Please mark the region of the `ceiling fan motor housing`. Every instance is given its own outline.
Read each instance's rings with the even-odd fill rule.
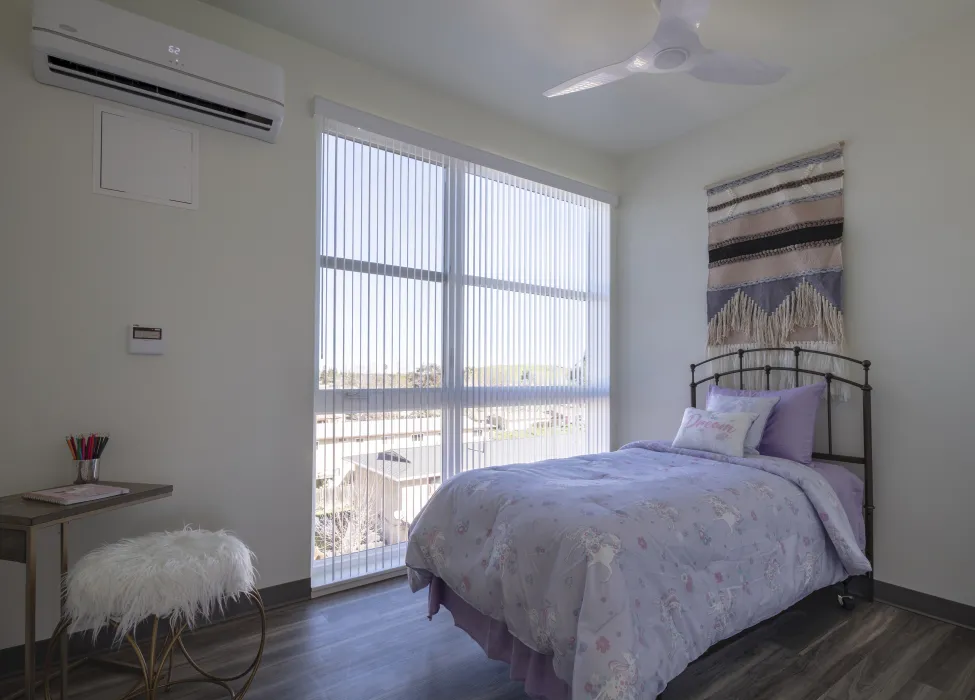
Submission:
[[[669,71],[678,69],[686,63],[689,57],[689,52],[682,48],[666,48],[655,54],[653,58],[653,64],[656,69],[660,71]]]

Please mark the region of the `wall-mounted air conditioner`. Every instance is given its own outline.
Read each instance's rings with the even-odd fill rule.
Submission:
[[[34,0],[32,38],[34,74],[39,81],[272,142],[279,133],[284,115],[284,72],[279,66],[230,48],[94,0]]]

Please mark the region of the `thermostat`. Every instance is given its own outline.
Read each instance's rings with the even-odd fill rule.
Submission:
[[[128,350],[130,354],[156,355],[160,355],[164,353],[165,348],[163,336],[161,328],[132,325],[130,328],[130,332],[128,340]]]

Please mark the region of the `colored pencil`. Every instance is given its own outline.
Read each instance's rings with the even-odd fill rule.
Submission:
[[[109,439],[109,435],[103,435],[92,433],[86,436],[82,434],[74,435],[65,437],[65,441],[74,460],[90,460],[100,458],[106,446]]]

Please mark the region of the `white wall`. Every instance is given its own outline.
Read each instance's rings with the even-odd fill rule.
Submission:
[[[279,143],[273,145],[201,126],[200,210],[188,211],[92,194],[91,178],[93,98],[36,83],[30,73],[30,0],[0,2],[0,92],[4,102],[0,149],[0,493],[11,493],[71,481],[71,465],[61,437],[71,431],[109,430],[113,436],[102,465],[106,479],[175,483],[174,498],[86,520],[71,526],[74,558],[101,542],[185,524],[232,528],[257,551],[262,587],[309,577],[314,435],[313,419],[315,246],[315,128],[309,104],[316,94],[610,190],[617,184],[615,162],[449,98],[432,93],[192,0],[136,0],[118,3],[164,22],[280,63],[287,72],[287,116]],[[0,562],[0,649],[22,642],[23,566]],[[53,530],[42,549],[39,636],[47,636],[54,623],[58,604]],[[169,340],[164,357],[132,357],[124,349],[127,323],[162,325]]]
[[[879,580],[974,605],[975,550],[970,539],[975,531],[975,471],[970,420],[975,378],[970,366],[975,345],[975,235],[970,202],[975,160],[975,93],[971,84],[975,71],[974,16],[929,39],[895,49],[737,117],[630,159],[625,167],[621,232],[618,243],[615,444],[641,438],[673,436],[688,400],[689,363],[703,357],[706,340],[707,216],[704,189],[708,183],[843,139],[847,140],[846,317],[850,353],[873,361],[876,527],[876,574]]]

